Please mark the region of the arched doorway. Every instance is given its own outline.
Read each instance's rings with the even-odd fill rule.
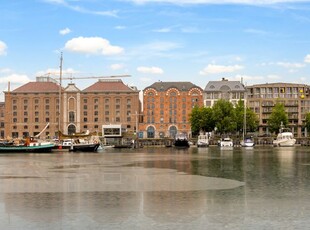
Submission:
[[[155,130],[153,126],[149,126],[147,129],[147,138],[154,138],[155,136]]]
[[[76,129],[75,125],[71,124],[68,126],[68,134],[71,135],[76,133]]]
[[[169,135],[171,138],[175,138],[175,137],[177,133],[177,128],[175,126],[171,126],[169,129]]]

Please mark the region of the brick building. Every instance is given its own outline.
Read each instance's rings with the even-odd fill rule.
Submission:
[[[189,116],[194,106],[203,106],[203,97],[202,93],[203,91],[200,87],[188,82],[161,82],[161,81],[153,84],[143,90],[143,123],[139,124],[140,138],[153,138],[174,137],[178,133],[185,133],[191,136],[191,128],[189,120]]]
[[[5,92],[5,136],[18,137],[33,136],[39,133],[49,123],[48,128],[42,133],[42,137],[58,137],[58,129],[66,134],[76,133],[89,131],[101,133],[102,125],[107,124],[122,124],[129,130],[135,130],[136,121],[132,116],[136,111],[140,111],[139,92],[136,88],[127,86],[120,79],[101,79],[97,82],[83,90],[78,89],[74,83],[70,83],[66,88],[60,88],[59,84],[51,78],[47,77],[38,77],[36,81],[27,83],[12,91]]]

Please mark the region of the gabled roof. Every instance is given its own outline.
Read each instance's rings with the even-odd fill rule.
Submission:
[[[159,81],[161,82],[156,82],[149,86],[144,89],[145,90],[149,88],[153,88],[158,91],[166,91],[170,88],[176,88],[181,91],[188,91],[192,88],[197,88],[201,89],[200,87],[190,82],[165,82]]]
[[[59,85],[53,82],[30,82],[23,85],[21,86],[12,91],[14,93],[46,93],[55,92],[59,92]]]
[[[79,90],[74,83],[69,83],[67,87],[65,88],[65,92],[80,92],[80,88]]]
[[[204,90],[204,91],[209,92],[220,92],[227,91],[234,92],[246,91],[246,90],[243,84],[242,85],[240,81],[234,81],[223,80],[219,81],[209,81]]]
[[[124,84],[121,79],[108,80],[104,79],[100,79],[99,81],[88,87],[81,92],[139,92],[135,90],[134,90],[130,87]]]

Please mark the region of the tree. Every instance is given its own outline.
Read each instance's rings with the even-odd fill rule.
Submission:
[[[285,109],[284,104],[280,103],[277,102],[274,107],[270,116],[267,123],[269,128],[270,132],[273,132],[278,133],[282,125],[285,127],[288,123],[288,117],[285,111]]]
[[[246,130],[252,132],[256,131],[258,127],[259,123],[259,120],[257,116],[254,112],[254,111],[249,108],[247,108],[246,111]]]
[[[257,115],[249,108],[246,108],[246,132],[248,131],[252,132],[256,131],[258,126],[259,122]],[[236,130],[241,131],[239,132],[243,131],[244,121],[244,111],[245,113],[244,106],[244,101],[240,100],[239,100],[235,107],[236,123],[237,126]]]
[[[218,132],[222,134],[232,132],[236,130],[237,126],[236,122],[235,111],[232,103],[223,99],[219,99],[213,106],[213,114],[212,112],[214,122]]]
[[[195,106],[192,110],[192,112],[191,112],[189,120],[190,120],[192,133],[194,134],[198,134],[202,126],[202,119],[203,119],[202,117],[201,108],[200,108],[197,106]]]
[[[310,132],[310,112],[308,112],[307,114],[306,112],[305,119],[305,128],[307,128],[307,131]]]
[[[191,127],[193,134],[197,134],[201,131],[212,131],[214,128],[215,127],[212,115],[212,108],[200,107],[195,106],[192,111],[190,115],[190,119]]]

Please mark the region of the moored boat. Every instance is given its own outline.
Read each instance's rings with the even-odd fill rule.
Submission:
[[[42,153],[51,152],[55,145],[54,143],[41,140],[35,140],[28,138],[24,141],[5,141],[0,143],[0,153]]]
[[[243,147],[252,147],[256,144],[255,143],[252,137],[245,137],[242,141],[241,139],[240,145]]]
[[[293,133],[286,129],[281,129],[281,131],[277,136],[276,140],[273,141],[273,145],[275,146],[288,147],[294,146],[296,142],[296,140],[293,135]]]
[[[227,137],[223,138],[219,141],[219,146],[222,147],[232,147],[234,146],[233,141],[231,138]]]
[[[100,145],[101,144],[97,141],[92,140],[76,139],[64,139],[55,145],[55,149],[68,150],[68,151],[79,152],[96,152],[98,149]]]
[[[209,140],[208,136],[209,137],[207,133],[200,133],[200,135],[198,137],[197,143],[197,147],[208,147],[209,145]]]
[[[177,134],[174,140],[174,146],[177,147],[190,147],[189,141],[186,134],[182,133],[178,134]]]

